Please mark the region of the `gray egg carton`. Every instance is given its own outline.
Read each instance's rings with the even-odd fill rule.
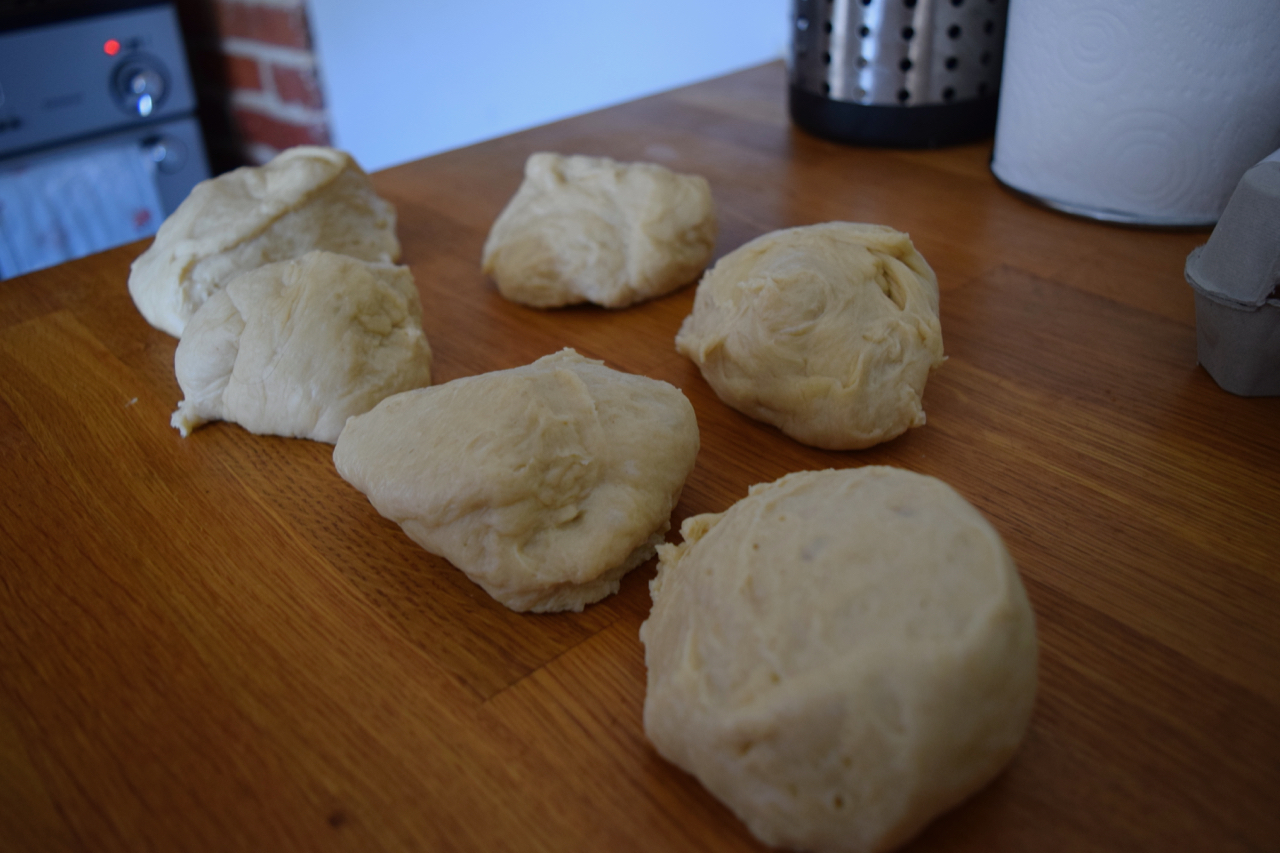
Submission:
[[[1245,173],[1206,244],[1193,250],[1186,260],[1185,275],[1195,294],[1198,361],[1224,390],[1243,396],[1280,395],[1280,151]]]

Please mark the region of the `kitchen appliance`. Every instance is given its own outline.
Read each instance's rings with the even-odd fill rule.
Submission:
[[[176,11],[169,3],[48,4],[60,15],[56,20],[32,19],[20,3],[11,15],[0,17],[0,278],[6,278],[151,235],[197,183],[210,175]]]
[[[901,147],[934,147],[982,139],[994,133],[1009,0],[793,0],[789,101],[791,117],[797,125],[817,135],[842,142]]]

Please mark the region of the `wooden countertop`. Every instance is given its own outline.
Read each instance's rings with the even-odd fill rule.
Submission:
[[[375,185],[398,208],[404,253],[421,290],[438,381],[519,365],[565,346],[682,387],[698,412],[703,450],[674,517],[725,509],[752,485],[800,469],[893,464],[949,481],[994,522],[1020,566],[1038,617],[1041,662],[1039,699],[1025,746],[996,783],[924,831],[910,851],[1276,851],[1280,837],[1280,399],[1243,399],[1221,391],[1196,363],[1193,306],[1182,263],[1207,232],[1159,233],[1076,220],[1032,206],[1001,189],[988,172],[989,143],[923,153],[846,147],[814,139],[788,125],[779,63],[379,172]],[[578,614],[519,616],[499,606],[448,564],[420,550],[335,473],[329,445],[264,436],[219,423],[181,439],[168,420],[180,396],[171,365],[176,341],[143,322],[125,288],[140,243],[0,284],[0,438],[4,451],[0,553],[0,850],[172,851],[285,850],[757,850],[763,847],[694,780],[658,757],[642,735],[645,666],[637,632],[648,611],[651,563],[627,577],[619,594]],[[908,232],[940,277],[947,363],[928,382],[926,426],[871,450],[840,453],[809,449],[725,407],[672,344],[694,288],[628,310],[531,310],[504,301],[478,270],[486,230],[519,183],[525,156],[540,149],[655,161],[709,178],[722,220],[717,257],[768,230],[835,219],[884,223]]]

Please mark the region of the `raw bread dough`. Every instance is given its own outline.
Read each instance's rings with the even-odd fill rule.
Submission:
[[[376,195],[366,174],[348,154],[331,148],[302,146],[286,150],[262,167],[242,167],[199,184],[161,226],[151,246],[133,262],[128,287],[136,306],[151,325],[179,338],[194,311],[236,274],[276,261],[297,257],[315,248],[376,262],[398,261],[401,249],[395,234],[396,217],[393,206]]]
[[[938,310],[939,293],[935,274],[903,233],[879,225],[833,222],[767,233],[720,259],[698,285],[693,311],[685,320],[676,338],[676,349],[694,361],[722,401],[745,414],[774,425],[801,442],[827,449],[860,449],[885,441],[926,422],[921,399],[928,374],[944,361]]]
[[[586,302],[617,309],[667,293],[695,279],[711,258],[716,234],[716,218],[708,182],[700,176],[678,174],[653,163],[619,163],[610,159],[538,153],[527,159],[523,184],[495,222],[483,249],[483,271],[495,280],[503,297],[534,307],[547,308]]]
[[[505,606],[518,611],[577,610],[618,590],[621,576],[650,557],[669,526],[669,518],[696,457],[700,441],[694,411],[680,390],[660,380],[618,372],[567,349],[522,367],[475,376],[388,398],[366,415],[350,419],[335,448],[334,461],[340,474],[368,497],[380,514],[397,522],[416,543],[451,562]]]
[[[175,373],[185,396],[171,420],[184,436],[207,420],[234,421],[254,433],[308,438],[335,443],[348,417],[364,413],[388,395],[430,384],[431,351],[423,331],[420,302],[411,272],[406,267],[367,263],[344,255],[315,251],[293,260],[269,264],[240,275],[212,295],[192,317],[175,353]]]
[[[649,672],[643,725],[660,754],[695,775],[767,844],[807,850],[875,853],[903,843],[931,820],[989,782],[1012,757],[1026,727],[1034,700],[1037,662],[1034,618],[1017,572],[998,534],[974,508],[942,481],[892,467],[793,473],[773,483],[758,485],[725,513],[690,517],[681,526],[685,543],[660,546],[651,615],[640,629]]]

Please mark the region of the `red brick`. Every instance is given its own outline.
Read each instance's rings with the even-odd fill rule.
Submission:
[[[219,29],[223,38],[241,38],[259,41],[280,46],[310,50],[311,43],[306,14],[304,7],[288,8],[267,7],[229,0],[217,0]]]
[[[236,122],[245,142],[265,144],[281,150],[297,145],[330,145],[329,129],[324,122],[300,125],[283,121],[278,118],[242,108],[234,110]]]
[[[279,99],[286,103],[299,104],[315,109],[322,109],[325,102],[314,70],[302,70],[295,68],[276,65],[271,65],[271,72]]]
[[[226,55],[224,61],[227,83],[231,89],[238,90],[259,91],[263,89],[261,70],[259,60],[238,56]]]

